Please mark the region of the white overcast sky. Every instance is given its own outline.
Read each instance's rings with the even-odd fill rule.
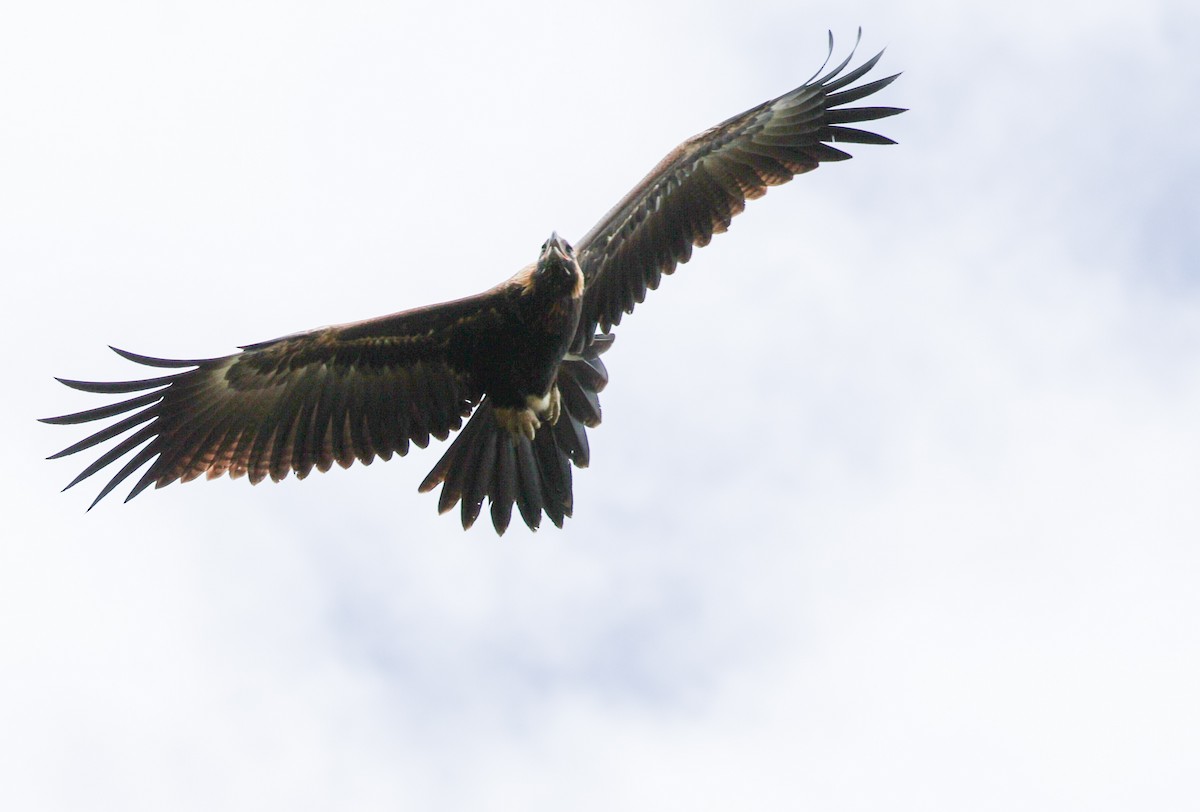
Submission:
[[[0,16],[0,315],[7,354],[0,593],[0,800],[5,809],[473,809],[1192,810],[1200,791],[1200,19],[1196,2],[736,2],[270,3],[13,3]],[[100,482],[58,492],[91,458],[43,462],[82,433],[33,420],[102,403],[50,378],[118,379],[141,373],[105,346],[170,357],[207,356],[304,328],[367,317],[485,289],[527,263],[552,229],[576,239],[679,140],[805,80],[823,59],[827,28],[843,54],[863,25],[862,58],[887,45],[879,74],[906,72],[878,101],[912,109],[877,126],[901,145],[865,148],[760,200],[618,328],[591,469],[576,474],[576,517],[562,530],[463,531],[416,488],[438,451],[273,486],[224,481],[175,486],[84,512]]]

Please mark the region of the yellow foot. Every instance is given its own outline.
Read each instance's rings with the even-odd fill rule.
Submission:
[[[533,440],[541,423],[532,409],[528,408],[522,409],[514,409],[499,407],[494,410],[498,424],[515,439],[523,434],[528,440]]]
[[[498,407],[494,410],[498,424],[511,435],[514,439],[522,435],[533,441],[544,420],[552,425],[556,424],[561,414],[561,397],[558,389],[555,385],[546,396],[527,396],[526,407],[521,409]]]
[[[544,412],[541,413],[544,420],[552,425],[556,425],[561,413],[561,400],[560,391],[556,385],[551,388],[548,398],[548,403]]]

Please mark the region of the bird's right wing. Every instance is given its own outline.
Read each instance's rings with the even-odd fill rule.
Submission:
[[[408,452],[410,442],[425,448],[431,436],[444,439],[463,422],[483,393],[469,366],[475,344],[501,316],[494,310],[499,298],[490,293],[366,321],[310,331],[248,346],[233,356],[194,360],[157,359],[117,350],[123,357],[145,366],[178,370],[160,377],[118,382],[60,381],[73,389],[104,395],[140,394],[116,403],[42,421],[54,424],[79,424],[128,415],[52,456],[70,455],[117,438],[122,438],[66,486],[70,487],[131,454],[101,491],[93,505],[145,464],[153,460],[126,499],[132,498],[153,483],[156,487],[201,476],[247,476],[253,484],[268,476],[277,481],[293,472],[301,479],[313,470],[327,471],[335,461],[343,466]]]

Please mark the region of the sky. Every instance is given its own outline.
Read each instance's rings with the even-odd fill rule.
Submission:
[[[809,808],[829,810],[1190,809],[1200,784],[1200,197],[1199,10],[1186,0],[1121,3],[768,2],[446,3],[243,3],[37,3],[6,9],[0,29],[0,312],[10,382],[3,400],[5,528],[0,554],[0,806],[28,810]],[[486,289],[528,263],[551,230],[576,239],[681,139],[805,81],[825,57],[827,29],[844,55],[862,25],[861,59],[886,46],[877,75],[905,72],[877,101],[911,110],[874,128],[898,140],[770,191],[617,327],[590,469],[575,472],[576,514],[563,529],[463,530],[416,489],[438,451],[271,486],[225,480],[174,486],[86,511],[98,484],[58,493],[88,460],[42,461],[82,433],[34,421],[98,404],[51,376],[101,380],[141,374],[105,346],[165,357],[202,357],[310,327],[364,318]]]

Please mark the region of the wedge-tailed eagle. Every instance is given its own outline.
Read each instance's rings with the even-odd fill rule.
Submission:
[[[496,531],[508,528],[514,503],[528,527],[537,529],[543,513],[558,527],[573,511],[572,468],[589,465],[588,429],[602,421],[598,395],[609,379],[600,355],[612,344],[611,328],[711,235],[725,231],[747,201],[825,162],[850,158],[837,144],[894,144],[891,139],[850,125],[896,115],[898,107],[848,106],[890,85],[895,75],[856,85],[876,64],[883,52],[847,72],[854,51],[842,63],[795,89],[726,120],[676,147],[573,247],[552,233],[533,264],[484,293],[355,323],[326,327],[245,346],[233,356],[172,361],[114,350],[132,362],[171,372],[124,383],[58,379],[69,387],[91,393],[133,396],[98,408],[43,420],[53,424],[78,424],[126,415],[51,457],[62,457],[121,438],[66,486],[72,486],[128,456],[91,505],[148,463],[126,500],[150,487],[218,475],[277,480],[391,456],[462,429],[419,488],[423,493],[441,485],[439,512],[460,504],[464,529],[475,523],[486,497]]]

